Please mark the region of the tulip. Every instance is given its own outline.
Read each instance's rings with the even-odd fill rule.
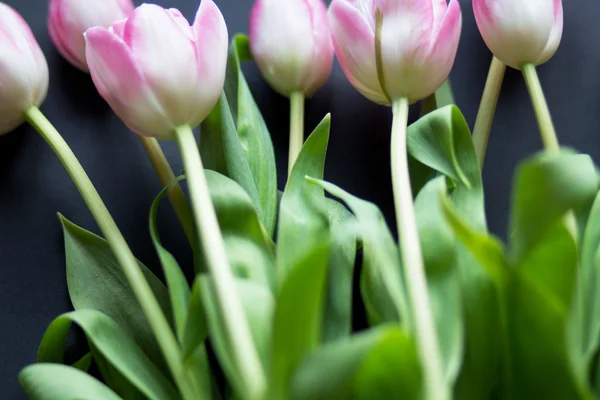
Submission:
[[[510,67],[521,69],[526,64],[539,65],[548,61],[556,52],[561,40],[563,25],[563,9],[561,0],[473,0],[473,9],[478,27],[487,45],[497,58]]]
[[[330,75],[333,61],[333,49],[327,17],[327,10],[322,0],[257,0],[251,11],[249,30],[250,46],[253,57],[261,72],[269,84],[282,95],[287,96],[294,92],[300,92],[306,95],[313,94],[324,84]]]
[[[462,19],[458,0],[451,0],[448,5],[445,0],[333,0],[330,7],[329,16],[336,54],[343,70],[352,85],[367,98],[383,105],[401,98],[407,98],[411,102],[423,99],[432,94],[448,76],[453,65],[457,50],[461,29]],[[376,15],[378,11],[381,16],[380,34],[377,38]]]
[[[32,106],[39,106],[45,99],[49,83],[49,74],[47,62],[32,32],[27,24],[15,10],[3,3],[0,3],[0,60],[0,135],[10,132],[25,121],[24,112]]]
[[[184,16],[176,9],[167,10],[155,5],[145,4],[137,8],[128,19],[118,22],[109,28],[93,27],[85,33],[87,62],[93,80],[99,92],[115,112],[131,129],[140,134],[163,139],[173,138],[176,127],[186,125],[196,128],[210,112],[218,100],[224,85],[228,46],[228,34],[223,16],[212,0],[202,0],[194,23],[191,27]]]
[[[87,29],[98,26],[107,28],[114,23],[127,17],[133,11],[134,6],[131,0],[51,0],[48,24],[50,36],[56,48],[71,64],[80,69],[87,72],[88,68],[86,63],[84,34]]]

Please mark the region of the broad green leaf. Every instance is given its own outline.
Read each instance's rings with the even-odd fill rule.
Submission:
[[[268,214],[263,209],[255,179],[251,171],[247,155],[237,131],[233,116],[225,93],[223,93],[219,101],[210,114],[204,121],[201,126],[200,147],[205,168],[218,172],[234,180],[246,191],[255,207],[260,220],[266,226],[271,226],[273,222],[265,219]]]
[[[72,365],[73,367],[78,369],[84,372],[87,372],[91,366],[92,362],[93,362],[93,358],[91,353],[86,353],[86,354],[73,364]]]
[[[275,305],[275,300],[269,289],[263,285],[247,280],[238,279],[236,283],[239,297],[242,303],[259,356],[265,370],[268,371],[270,364],[269,360],[270,342],[272,334],[272,324]],[[216,303],[214,291],[209,278],[204,275],[199,275],[196,284],[201,297],[210,335],[210,339],[222,369],[230,382],[239,395],[243,395],[243,388],[230,351],[231,346],[224,325],[223,320]]]
[[[65,238],[66,268],[67,281],[70,298],[75,310],[97,310],[107,315],[126,333],[161,370],[168,370],[152,331],[135,297],[123,272],[112,251],[105,240],[90,232],[72,223],[64,217],[60,216]],[[163,283],[148,269],[140,261],[139,265],[168,319],[171,319],[169,295]]]
[[[449,196],[452,205],[460,219],[476,232],[483,234],[487,232],[484,207],[483,188],[480,169],[474,149],[469,128],[459,109],[455,106],[446,106],[428,114],[408,128],[408,151],[416,161],[411,164],[412,183],[423,184],[432,174],[427,172],[427,167],[448,178]],[[459,245],[457,263],[459,272],[462,302],[465,321],[465,351],[463,365],[457,384],[455,394],[456,398],[489,398],[498,385],[501,351],[499,343],[500,322],[498,293],[490,277],[471,253],[463,245]]]
[[[361,281],[361,292],[366,309],[369,322],[373,325],[385,322],[396,322],[400,321],[409,324],[408,303],[404,287],[399,251],[380,210],[373,204],[362,200],[346,192],[333,184],[311,178],[309,181],[325,189],[328,193],[346,203],[357,219],[357,225],[356,229],[363,245],[363,261]]]
[[[323,177],[331,118],[327,115],[306,141],[293,168],[281,201],[278,237],[277,260],[280,274],[274,321],[271,354],[271,397],[280,398],[288,398],[290,380],[295,369],[303,357],[321,343],[323,312],[325,304],[326,281],[328,270],[331,235],[329,229],[328,212],[323,189],[306,181],[305,176]]]
[[[271,288],[275,287],[276,274],[273,255],[271,249],[270,238],[265,234],[251,200],[246,192],[234,181],[216,172],[207,170],[206,177],[209,188],[231,265],[237,277],[254,281]]]
[[[180,177],[170,184],[163,188],[154,201],[151,207],[149,221],[149,228],[152,241],[161,262],[166,280],[176,329],[176,334],[180,341],[183,340],[183,334],[188,313],[188,308],[190,300],[190,289],[184,274],[174,256],[162,246],[158,230],[157,221],[158,210],[163,197],[173,185],[177,185],[184,177]]]
[[[421,389],[422,385],[421,368],[415,346],[412,340],[401,329],[394,329],[377,344],[362,364],[353,383],[354,399],[360,400],[383,399],[397,399],[416,400],[421,398]]]
[[[589,385],[589,378],[592,372],[592,363],[600,345],[600,228],[600,195],[598,195],[592,207],[582,240],[581,259],[574,300],[568,318],[567,335],[569,354],[578,380],[581,385]],[[594,376],[594,386],[598,395],[599,376]]]
[[[353,398],[354,394],[368,393],[369,388],[386,381],[383,371],[374,371],[377,358],[392,347],[398,346],[394,353],[401,358],[393,360],[390,366],[403,365],[394,371],[390,370],[387,379],[395,381],[396,391],[388,392],[389,397],[380,397],[387,398],[417,399],[420,385],[420,369],[413,345],[399,326],[383,325],[366,332],[324,345],[305,358],[294,373],[292,384],[292,393],[291,398],[297,400],[339,400]]]
[[[225,91],[241,144],[254,179],[262,211],[262,220],[268,233],[272,235],[275,228],[277,200],[277,183],[275,158],[273,146],[270,135],[263,118],[254,100],[241,68],[241,63],[252,59],[249,47],[249,39],[243,35],[238,35],[233,38],[230,49],[225,86]],[[229,151],[225,147],[225,152]]]
[[[200,280],[196,279],[194,283],[190,302],[185,331],[183,336],[182,351],[184,359],[188,358],[195,350],[199,346],[208,338],[208,327],[204,310],[204,306],[202,300]]]
[[[271,395],[275,398],[288,398],[290,381],[293,373],[304,356],[317,347],[321,340],[323,311],[325,300],[325,295],[329,249],[329,233],[324,230],[311,233],[317,241],[312,249],[307,249],[303,259],[296,260],[295,264],[286,277],[277,297],[273,326],[273,335],[271,352],[272,356]]]
[[[19,375],[19,381],[28,397],[32,400],[122,400],[119,396],[99,381],[83,372],[75,368],[57,364],[37,364],[24,368]]]
[[[39,349],[38,361],[62,363],[64,354],[64,346],[72,321],[82,328],[93,348],[102,354],[103,358],[141,392],[150,399],[156,400],[175,399],[179,398],[177,391],[136,344],[114,321],[104,314],[95,310],[80,310],[64,314],[53,321],[47,329]]]
[[[352,300],[353,276],[357,250],[357,232],[351,228],[356,226],[355,219],[345,206],[334,200],[327,199],[328,216],[332,239],[330,249],[326,296],[326,306],[323,319],[323,337],[326,342],[340,339],[349,335],[352,327]]]
[[[448,392],[451,392],[461,368],[463,352],[464,333],[462,305],[458,272],[458,242],[450,227],[443,216],[442,196],[446,191],[445,179],[441,177],[428,183],[421,191],[415,201],[415,211],[423,256],[426,269],[430,299],[436,322],[437,330],[437,337],[444,365],[445,376]]]
[[[511,257],[516,265],[520,264],[549,232],[558,220],[569,210],[583,205],[596,195],[598,188],[598,181],[593,163],[589,156],[566,153],[554,154],[543,153],[532,158],[523,164],[519,169],[519,173],[514,188],[510,230],[511,234],[510,241]]]
[[[281,200],[277,244],[277,265],[280,285],[285,281],[285,275],[295,267],[314,248],[319,246],[322,238],[311,235],[312,232],[320,232],[327,225],[327,221],[318,210],[320,206],[324,207],[325,198],[322,188],[307,183],[304,177],[309,176],[322,180],[330,130],[330,116],[327,115],[305,142],[288,180],[283,196]]]

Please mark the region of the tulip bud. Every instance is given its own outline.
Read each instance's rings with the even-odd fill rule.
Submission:
[[[549,60],[556,52],[560,43],[563,29],[563,9],[561,0],[473,0],[473,7],[476,21],[482,36],[487,45],[497,58],[505,64],[514,68],[519,69],[526,64],[540,65]]]
[[[49,74],[47,62],[32,32],[27,24],[15,10],[3,3],[0,3],[0,135],[9,132],[21,124],[24,120],[24,112],[32,106],[39,106],[46,97],[49,81]]]
[[[50,36],[57,50],[74,66],[84,71],[88,71],[85,55],[85,40],[83,35],[87,29],[98,26],[107,28],[114,23],[127,17],[133,11],[134,6],[131,0],[50,0],[50,9],[48,23]]]
[[[251,10],[249,36],[252,55],[266,81],[278,92],[286,97],[297,91],[307,95],[313,94],[326,82],[331,72],[333,61],[333,49],[327,17],[327,10],[322,0],[257,0]]]
[[[224,85],[228,46],[228,33],[223,16],[212,0],[203,0],[192,28],[179,10],[173,9],[166,10],[156,5],[145,4],[135,9],[128,19],[117,23],[108,29],[97,27],[89,29],[85,35],[87,43],[86,51],[87,61],[92,78],[99,92],[121,119],[133,130],[141,134],[164,139],[172,139],[175,127],[187,124],[193,128],[199,125],[210,112],[218,100]]]
[[[385,104],[400,98],[407,98],[412,102],[423,99],[432,94],[444,81],[448,76],[454,63],[461,31],[462,19],[458,0],[451,0],[448,5],[445,0],[333,0],[328,13],[337,57],[345,74],[354,87],[365,96],[376,103]],[[377,12],[380,16],[380,21],[376,21]]]

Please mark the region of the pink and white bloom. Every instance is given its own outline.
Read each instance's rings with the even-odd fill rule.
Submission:
[[[116,22],[125,18],[135,9],[131,0],[50,0],[50,6],[48,24],[50,36],[56,48],[71,64],[84,71],[88,71],[85,55],[85,43],[84,34],[87,29],[97,26],[107,28]]]
[[[329,79],[333,62],[333,48],[327,16],[327,10],[322,0],[256,0],[251,11],[249,34],[252,55],[267,82],[280,94],[287,96],[296,91],[309,95],[317,91]]]
[[[547,62],[556,52],[561,40],[563,28],[563,9],[561,0],[473,0],[473,7],[476,21],[483,38],[487,45],[497,58],[507,65],[519,69],[526,64],[538,65]]]
[[[412,102],[423,99],[432,94],[444,81],[449,75],[455,59],[461,31],[462,21],[460,6],[458,0],[450,0],[449,4],[444,0],[333,0],[329,10],[329,17],[336,54],[344,72],[354,87],[370,100],[384,105],[399,98],[407,98]],[[381,73],[378,73],[376,43],[376,14],[378,9],[381,14]]]
[[[48,91],[49,79],[49,74],[47,62],[30,28],[21,16],[13,9],[0,1],[0,135],[9,132],[24,122],[24,111],[33,106],[39,106],[44,100]]]
[[[145,4],[137,8],[128,19],[117,23],[108,29],[97,27],[89,29],[85,35],[87,43],[86,56],[92,78],[99,92],[117,114],[131,129],[140,134],[165,139],[173,138],[175,127],[187,124],[193,128],[199,125],[210,112],[220,97],[224,85],[228,47],[228,33],[222,14],[212,0],[202,0],[192,27],[177,9],[164,9],[156,5]]]

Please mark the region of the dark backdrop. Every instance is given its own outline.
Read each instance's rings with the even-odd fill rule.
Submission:
[[[0,385],[3,399],[24,399],[17,382],[17,373],[24,366],[35,361],[36,349],[46,327],[53,318],[71,309],[66,289],[62,235],[56,214],[59,210],[73,221],[97,232],[95,224],[74,186],[54,155],[32,128],[25,126],[0,138]],[[19,11],[30,25],[48,59],[51,77],[50,93],[42,109],[62,133],[85,167],[136,255],[156,271],[158,266],[147,231],[147,216],[152,200],[159,190],[159,185],[136,136],[127,130],[97,94],[88,76],[68,65],[52,47],[46,28],[47,0],[4,0]],[[394,227],[388,155],[389,147],[390,109],[370,103],[353,90],[336,64],[332,77],[325,86],[307,105],[307,130],[312,129],[328,111],[332,113],[332,134],[325,176],[354,194],[374,202],[382,208],[390,225]],[[562,44],[556,56],[539,71],[562,144],[590,153],[597,162],[600,158],[600,24],[600,7],[595,0],[565,1],[565,29]],[[541,146],[533,113],[522,78],[517,71],[510,70],[504,85],[490,142],[484,176],[489,224],[492,232],[505,237],[512,175],[516,164]],[[491,58],[476,28],[470,2],[462,0],[464,25],[457,61],[451,76],[457,102],[472,127]],[[285,177],[288,134],[288,103],[265,84],[254,67],[248,66],[248,80],[272,134],[276,150],[281,188]],[[251,0],[216,0],[228,24],[230,34],[247,31]],[[189,258],[184,238],[166,205],[161,216],[161,228],[167,246],[183,259]],[[197,0],[159,0],[160,5],[179,8],[191,20],[195,14]],[[171,142],[164,147],[176,171],[182,167]],[[418,110],[414,107],[411,115],[414,120]]]

